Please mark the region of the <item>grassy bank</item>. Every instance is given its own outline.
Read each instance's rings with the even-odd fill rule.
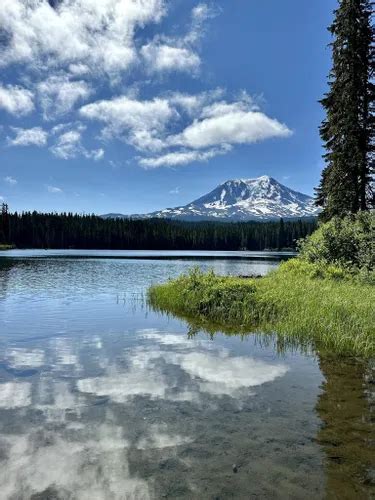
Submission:
[[[325,266],[309,263],[301,259],[294,259],[280,265],[279,269],[260,279],[247,279],[232,277],[220,277],[213,273],[203,274],[199,270],[195,270],[163,285],[155,286],[149,290],[149,302],[154,308],[181,316],[219,323],[226,327],[236,327],[241,330],[270,332],[275,331],[281,336],[304,345],[311,343],[317,347],[332,350],[338,353],[371,356],[375,354],[375,286],[362,282],[345,271],[332,265]]]

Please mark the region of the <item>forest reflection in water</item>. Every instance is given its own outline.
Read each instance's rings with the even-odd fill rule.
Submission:
[[[328,355],[321,355],[319,359],[319,365],[325,378],[316,408],[318,414],[322,421],[322,425],[317,436],[317,441],[325,451],[326,456],[325,463],[328,498],[346,499],[375,497],[375,394],[375,367],[372,361],[367,361],[352,359],[338,359]]]
[[[204,333],[205,327],[149,310],[143,301],[127,300],[123,297],[141,297],[151,281],[162,281],[183,271],[192,263],[168,262],[47,261],[16,261],[0,268],[0,486],[3,499],[53,499],[242,498],[330,498],[334,499],[371,498],[374,494],[374,366],[368,361],[333,357],[285,341],[275,335],[226,335],[212,327],[211,334]],[[255,263],[216,262],[217,270],[242,274],[253,271]]]

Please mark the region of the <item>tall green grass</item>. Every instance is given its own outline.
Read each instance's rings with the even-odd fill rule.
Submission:
[[[266,333],[277,332],[278,336],[295,343],[297,341],[304,346],[310,344],[319,349],[329,350],[342,354],[358,355],[367,357],[375,354],[375,288],[372,284],[362,282],[338,267],[313,264],[300,259],[291,259],[264,278],[250,279],[217,276],[212,272],[205,274],[196,269],[185,275],[161,285],[151,287],[148,294],[149,304],[156,309],[204,322],[211,322],[222,325],[226,328],[237,328],[242,331],[262,331]]]

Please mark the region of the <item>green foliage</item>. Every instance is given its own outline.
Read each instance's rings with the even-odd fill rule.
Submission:
[[[375,213],[366,212],[362,212],[354,216],[349,216],[341,219],[337,217],[328,222],[323,224],[310,236],[303,240],[299,243],[300,257],[311,263],[326,264],[332,264],[348,270],[353,273],[366,272],[372,272],[375,268]]]
[[[374,201],[371,191],[373,170],[372,163],[374,131],[374,87],[372,79],[375,53],[372,47],[374,36],[371,20],[372,10],[371,0],[341,0],[335,14],[335,18],[329,29],[333,35],[332,50],[333,66],[329,76],[329,90],[321,102],[326,112],[326,117],[321,126],[320,131],[326,150],[325,159],[326,163],[317,193],[317,203],[323,207],[322,220],[328,220],[335,216],[343,216],[372,207]]]
[[[205,222],[188,222],[165,220],[104,219],[97,216],[66,213],[59,214],[26,213],[9,215],[9,240],[19,248],[47,248],[58,249],[73,248],[96,249],[197,250],[236,250],[245,249],[252,250],[277,249],[282,247],[294,248],[298,239],[312,233],[316,226],[316,220],[293,220],[283,221],[235,223]]]
[[[292,342],[298,341],[301,346],[311,344],[320,349],[324,348],[340,353],[370,356],[375,354],[375,288],[369,284],[360,283],[341,267],[313,263],[297,258],[284,263],[275,271],[261,279],[246,279],[234,277],[220,277],[213,273],[203,274],[197,270],[165,284],[152,287],[149,291],[149,302],[154,308],[193,320],[196,326],[199,322],[209,330],[206,322],[211,322],[224,328],[235,328],[239,331],[260,331],[266,333],[277,331],[279,339]]]
[[[195,268],[186,275],[183,275],[161,287],[152,288],[150,292],[151,297],[155,292],[158,297],[158,304],[166,306],[173,301],[174,309],[189,314],[203,316],[207,315],[213,318],[220,318],[224,316],[230,321],[241,321],[246,311],[253,307],[253,295],[256,290],[254,280],[247,280],[239,278],[217,276],[212,271],[206,274],[201,272],[199,268]]]

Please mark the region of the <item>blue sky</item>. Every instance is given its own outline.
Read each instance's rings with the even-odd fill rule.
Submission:
[[[326,89],[326,78],[330,66],[329,35],[328,30],[336,0],[270,0],[266,2],[247,0],[204,2],[189,0],[59,0],[2,0],[0,16],[0,196],[15,210],[140,213],[188,203],[227,179],[256,177],[267,174],[295,189],[311,195],[319,179],[322,163],[318,127],[323,115],[318,101]]]

